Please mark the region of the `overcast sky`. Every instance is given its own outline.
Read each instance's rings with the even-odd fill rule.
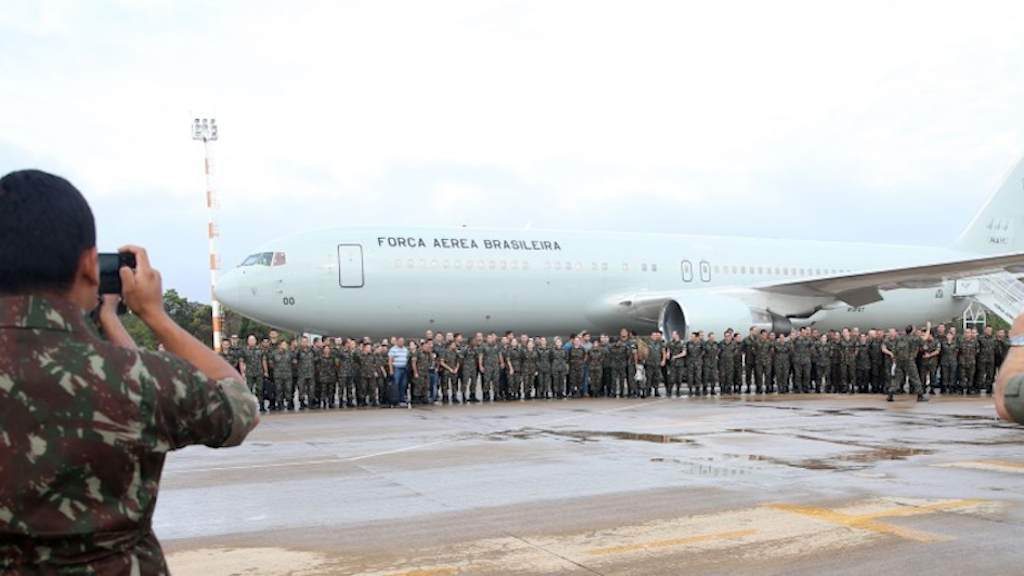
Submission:
[[[173,2],[21,2],[0,9],[0,173],[33,166],[65,175],[85,193],[97,215],[101,250],[132,242],[148,246],[168,286],[194,299],[209,300],[201,146],[189,137],[193,115],[216,115],[221,133],[214,152],[224,266],[233,265],[269,239],[305,228],[379,223],[626,230],[943,244],[951,241],[1024,152],[1024,3],[1018,2],[535,2]]]

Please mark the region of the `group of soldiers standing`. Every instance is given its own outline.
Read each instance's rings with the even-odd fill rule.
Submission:
[[[671,334],[667,340],[659,330],[643,338],[623,328],[617,337],[574,334],[566,340],[522,335],[427,333],[420,339],[392,338],[374,342],[369,339],[325,338],[282,340],[276,331],[261,341],[250,335],[243,346],[235,335],[223,344],[221,354],[244,375],[253,393],[261,400],[261,410],[271,411],[416,404],[592,397],[644,398],[662,396],[705,397],[715,395],[779,393],[885,393],[891,402],[895,394],[910,392],[923,401],[928,393],[963,394],[991,393],[995,373],[1010,346],[1004,332],[966,330],[960,335],[955,327],[931,327],[860,331],[856,328],[823,332],[805,327],[791,334],[778,334],[751,327],[746,337],[728,329],[719,340],[714,333]]]

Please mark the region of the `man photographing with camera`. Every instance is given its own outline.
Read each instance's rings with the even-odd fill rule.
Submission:
[[[40,171],[18,171],[0,178],[0,573],[166,574],[167,568],[151,524],[166,452],[194,444],[222,447],[239,445],[258,422],[257,403],[240,375],[226,361],[173,322],[164,310],[160,273],[151,267],[146,250],[133,246],[123,247],[120,264],[135,260],[135,269],[117,264],[122,294],[99,297],[101,278],[93,214],[81,193],[66,180]],[[117,316],[120,300],[150,328],[169,354],[138,350]]]

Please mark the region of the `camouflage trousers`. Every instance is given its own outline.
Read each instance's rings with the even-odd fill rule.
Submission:
[[[831,364],[826,364],[816,363],[814,366],[815,370],[814,377],[814,392],[820,393],[826,391],[831,383]]]
[[[983,389],[991,391],[993,386],[995,372],[994,363],[986,362],[977,362],[976,375],[977,385],[979,389]]]
[[[703,380],[703,366],[701,361],[686,361],[687,374],[686,378],[690,397],[698,394]]]
[[[571,365],[569,372],[569,395],[573,397],[579,397],[582,391],[583,383],[583,366],[573,367]]]
[[[337,393],[337,380],[333,379],[322,379],[317,382],[316,392],[315,396],[318,401],[320,407],[329,407],[333,408],[335,404],[335,400]]]
[[[771,378],[771,364],[767,361],[759,360],[755,362],[754,373],[754,381],[756,388],[756,393],[762,393]]]
[[[645,374],[646,378],[644,391],[646,397],[651,397],[659,394],[659,388],[664,382],[664,375],[662,371],[662,367],[658,364],[647,364],[645,367]]]
[[[794,372],[794,388],[796,391],[805,393],[810,391],[811,377],[811,365],[810,360],[805,358],[804,360],[799,360],[793,364]]]
[[[961,389],[967,392],[971,392],[975,389],[976,383],[975,377],[976,375],[976,364],[973,362],[960,362],[959,365],[961,384]]]
[[[743,365],[744,381],[747,392],[750,392],[754,387],[756,379],[756,367],[757,363],[756,358],[753,354],[744,354],[743,359]]]
[[[848,392],[853,390],[856,382],[856,374],[855,363],[849,360],[845,360],[840,363],[840,371],[839,392]]]
[[[921,383],[915,361],[904,361],[896,362],[896,367],[895,376],[890,385],[889,390],[889,394],[897,393],[903,391],[904,383],[909,381],[910,387],[912,393],[918,395],[922,393]]]
[[[954,361],[953,363],[945,363],[941,365],[941,380],[944,393],[950,393],[958,388],[957,375],[957,365]]]
[[[246,382],[250,392],[260,401],[260,409],[263,410],[262,398],[263,400],[263,379],[262,375],[250,375],[246,374]]]
[[[788,360],[782,359],[777,359],[774,366],[775,374],[775,386],[779,393],[788,393],[790,388],[790,364]]]
[[[290,375],[283,375],[277,374],[275,377],[275,393],[277,400],[278,407],[281,409],[294,407],[294,394],[293,381]]]
[[[311,405],[311,401],[315,398],[315,391],[313,379],[311,376],[299,376],[296,384],[299,394],[300,406],[307,407]]]
[[[446,403],[450,403],[456,400],[457,388],[457,378],[455,373],[445,370],[443,370],[440,376],[440,387],[438,394],[442,401]]]
[[[682,392],[682,385],[686,375],[686,369],[685,362],[677,359],[670,364],[670,376],[666,388],[666,396],[670,395],[674,392],[678,397]]]
[[[389,388],[392,382],[392,378],[380,375],[376,375],[366,379],[366,384],[370,398],[372,404],[374,391],[376,389],[376,404],[383,405],[388,402]]]
[[[711,395],[715,394],[715,389],[718,384],[719,376],[719,370],[717,364],[706,363],[703,367],[702,372],[702,393]]]
[[[485,365],[482,374],[482,393],[483,397],[493,396],[497,393],[499,397],[506,397],[507,391],[499,389],[501,385],[500,377],[501,371],[497,365],[491,366]]]
[[[475,366],[471,368],[463,368],[459,385],[460,394],[464,402],[466,399],[476,399],[477,379],[477,371]]]
[[[627,380],[628,376],[626,367],[622,365],[613,365],[610,370],[611,374],[610,375],[611,381],[610,385],[611,395],[614,397],[626,397],[628,393],[629,387]]]
[[[550,370],[542,370],[544,369],[538,371],[537,380],[537,398],[547,399],[552,397],[552,374]]]
[[[343,401],[350,406],[356,406],[359,400],[365,401],[366,393],[360,395],[359,387],[362,379],[360,376],[346,375],[341,376],[339,384],[338,401],[340,406]]]
[[[732,361],[723,361],[721,364],[721,368],[719,376],[720,380],[720,393],[724,395],[733,393],[733,384],[734,386],[736,372],[735,365]]]
[[[883,363],[880,360],[871,364],[871,383],[872,391],[875,392],[880,393],[885,391],[887,387],[885,384],[886,380],[886,375]]]
[[[509,387],[509,398],[522,398],[524,377],[522,366],[513,365],[512,372],[508,377]]]
[[[561,368],[553,368],[551,378],[552,378],[553,398],[562,398],[566,397],[567,371]]]
[[[937,365],[934,358],[923,361],[920,376],[923,390],[935,389],[937,375]]]

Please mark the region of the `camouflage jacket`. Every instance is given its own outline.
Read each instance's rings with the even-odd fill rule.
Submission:
[[[256,401],[244,384],[234,379],[213,381],[173,355],[117,347],[99,338],[76,304],[32,296],[0,298],[0,422],[4,423],[0,443],[0,573],[162,574],[167,572],[161,548],[151,528],[163,464],[168,451],[197,443],[215,447],[238,445],[258,421]]]
[[[284,350],[278,348],[270,352],[268,359],[268,365],[273,368],[272,372],[276,381],[283,382],[290,381],[292,377],[294,356],[292,350]]]

